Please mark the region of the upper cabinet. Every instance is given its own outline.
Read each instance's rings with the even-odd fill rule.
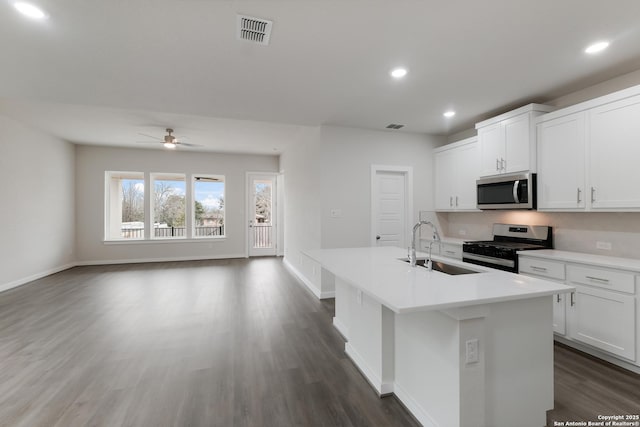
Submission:
[[[589,172],[590,180],[589,197],[592,209],[617,209],[640,208],[640,188],[637,175],[640,156],[640,94],[633,97],[591,109],[589,113]]]
[[[538,210],[575,211],[640,211],[640,187],[636,183],[635,175],[640,154],[640,86],[632,88],[547,114],[537,119],[538,179]]]
[[[464,211],[477,210],[476,203],[476,181],[478,177],[478,146],[476,137],[472,137],[434,150],[435,188],[435,210],[440,211]]]
[[[538,209],[555,209],[568,211],[575,210],[583,210],[586,205],[585,149],[586,143],[585,112],[578,112],[569,115],[539,123],[537,128],[538,172],[537,178],[538,198]]]
[[[538,104],[530,104],[525,106],[477,124],[480,164],[480,176],[486,176],[527,171],[536,172],[535,118],[547,112],[552,111],[554,107]]]

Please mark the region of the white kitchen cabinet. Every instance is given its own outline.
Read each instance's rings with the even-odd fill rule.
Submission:
[[[586,206],[585,197],[586,180],[585,171],[585,146],[586,142],[585,121],[585,112],[579,112],[537,124],[537,142],[538,174],[537,178],[538,198],[538,209],[559,210],[567,211],[574,210],[584,210]]]
[[[537,119],[538,209],[553,211],[640,211],[640,188],[634,178],[637,173],[640,152],[640,85],[547,114]]]
[[[637,177],[640,154],[640,96],[636,96],[594,108],[589,111],[589,145],[590,197],[592,209],[617,209],[640,208],[640,188]]]
[[[435,207],[437,211],[476,211],[476,181],[479,176],[478,171],[478,152],[477,139],[473,137],[434,150],[435,188]]]
[[[530,104],[518,109],[476,124],[476,128],[478,132],[478,138],[480,162],[480,176],[486,176],[527,171],[536,172],[536,147],[534,118],[553,109],[553,107],[537,104]]]
[[[636,289],[640,280],[640,276],[631,271],[592,265],[596,259],[610,259],[616,264],[615,259],[590,255],[576,254],[578,258],[585,258],[584,263],[570,262],[561,262],[542,258],[531,251],[531,254],[519,254],[519,270],[520,274],[556,281],[564,280],[567,285],[575,287],[576,291],[568,295],[554,297],[554,311],[553,315],[554,331],[563,342],[587,351],[590,347],[603,351],[607,354],[626,361],[638,366],[636,348],[638,337],[638,321],[636,317],[637,294]],[[587,344],[580,348],[577,343]],[[569,259],[574,259],[576,255],[571,255]]]
[[[576,287],[575,293],[570,296],[570,337],[575,340],[580,341],[613,354],[635,361],[635,299],[633,295],[627,295],[591,287],[568,283]]]
[[[451,258],[462,260],[462,244],[446,243],[442,243],[440,250],[440,255]]]
[[[549,280],[556,282],[563,283],[565,279],[565,264],[563,263],[545,260],[535,259],[519,256],[519,273],[529,276]],[[553,298],[553,329],[556,334],[566,335],[566,295],[556,294]]]

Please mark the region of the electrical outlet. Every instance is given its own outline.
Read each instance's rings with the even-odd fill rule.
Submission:
[[[466,364],[478,363],[479,359],[479,344],[478,339],[472,339],[466,341],[466,353],[465,360]]]
[[[463,235],[463,236],[467,234],[467,233],[466,229],[460,229],[459,231],[459,235]]]
[[[612,246],[611,242],[597,241],[596,243],[596,247],[597,249],[606,250],[612,250]]]
[[[333,218],[337,218],[342,217],[342,213],[341,209],[337,209],[331,209],[330,212],[330,216]]]

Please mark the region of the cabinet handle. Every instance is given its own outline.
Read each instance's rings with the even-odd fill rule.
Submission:
[[[506,170],[506,160],[502,158],[501,159],[501,168],[503,171]]]
[[[455,196],[455,206],[458,207],[458,196]]]
[[[547,268],[534,266],[531,266],[531,269],[538,271],[542,271],[546,272],[547,270]]]
[[[571,292],[570,297],[570,305],[572,306],[576,305],[575,304],[574,296],[575,292]]]
[[[453,255],[455,255],[455,252],[454,251],[446,250],[445,249],[445,253]]]
[[[595,281],[606,283],[610,282],[608,281],[610,280],[591,276],[590,276],[584,276],[588,279]]]
[[[558,304],[559,302],[560,304],[561,300],[560,294],[556,294]]]
[[[577,202],[578,204],[581,203],[581,189],[579,188],[577,188]]]
[[[496,171],[497,171],[501,170],[499,168],[499,164],[500,162],[498,158],[496,158]]]
[[[453,198],[454,197],[450,196],[450,207],[453,207]]]
[[[591,201],[592,203],[595,202],[595,192],[597,190],[593,187],[591,187]]]

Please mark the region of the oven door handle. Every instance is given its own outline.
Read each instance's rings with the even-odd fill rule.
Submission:
[[[514,183],[513,190],[513,194],[514,202],[516,203],[520,203],[519,198],[518,192],[520,180],[515,180]]]

